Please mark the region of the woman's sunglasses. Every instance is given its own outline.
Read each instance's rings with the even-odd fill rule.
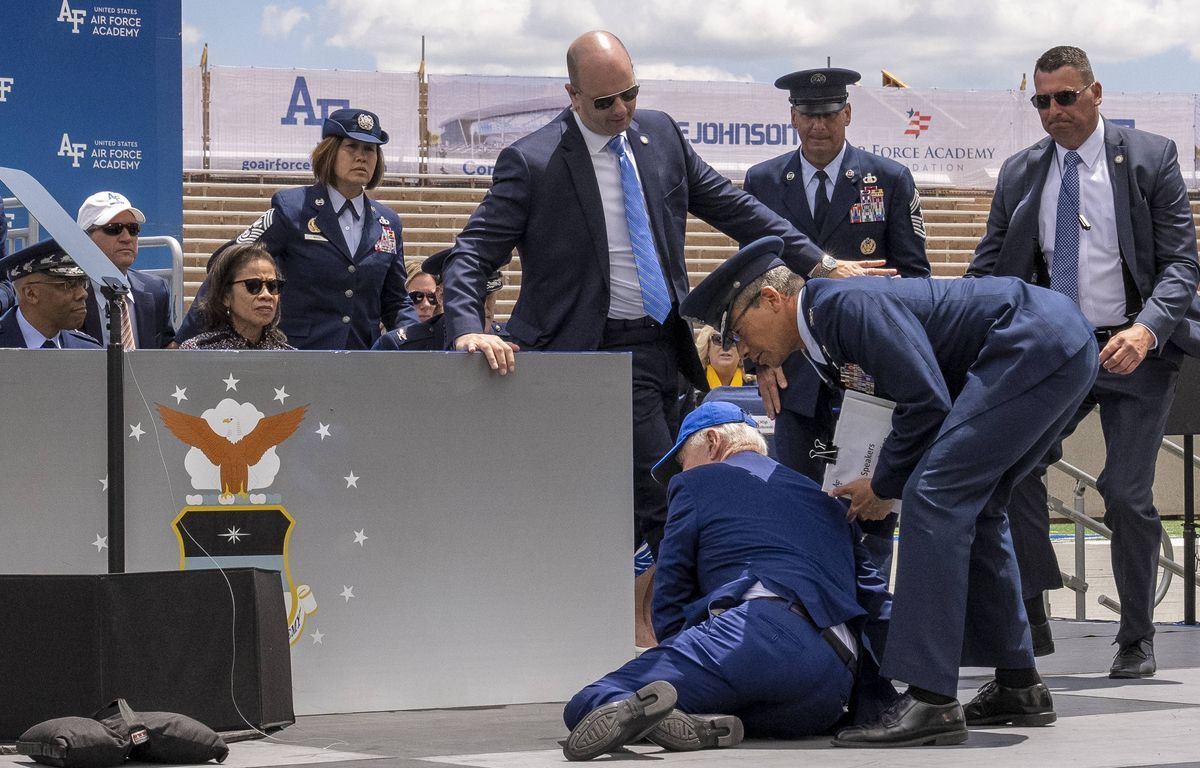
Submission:
[[[271,279],[265,280],[258,278],[251,278],[242,280],[233,281],[234,284],[242,284],[248,293],[253,296],[257,296],[265,287],[268,293],[273,296],[279,295],[283,289],[286,282],[282,279]]]

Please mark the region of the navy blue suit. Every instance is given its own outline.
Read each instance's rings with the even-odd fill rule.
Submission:
[[[1128,376],[1100,371],[1093,389],[1065,428],[1063,438],[1098,404],[1106,445],[1106,460],[1098,485],[1105,504],[1105,524],[1113,530],[1112,567],[1122,610],[1117,642],[1123,646],[1153,635],[1152,609],[1161,527],[1152,496],[1156,458],[1173,397],[1182,354],[1200,355],[1200,326],[1197,299],[1196,231],[1175,145],[1167,138],[1104,122],[1105,155],[1113,191],[1117,233],[1126,286],[1126,313],[1155,333],[1160,345]],[[1041,190],[1054,161],[1054,142],[1048,137],[1006,160],[1001,169],[985,235],[976,250],[968,275],[1011,275],[1048,287],[1049,272],[1038,245]],[[1057,442],[1032,474],[1014,492],[1009,514],[1026,598],[1062,585],[1057,559],[1049,542],[1044,468],[1061,458],[1061,442]]]
[[[136,331],[136,345],[138,349],[163,349],[174,340],[175,332],[171,322],[171,298],[169,285],[163,278],[130,269],[126,274],[133,298],[134,320]],[[103,339],[102,324],[107,324],[107,316],[98,309],[93,287],[89,285],[87,303],[87,313],[82,330],[93,338]]]
[[[806,198],[799,149],[753,166],[747,172],[743,188],[811,238],[825,252],[839,260],[879,259],[905,277],[927,277],[931,273],[925,249],[925,233],[919,198],[912,175],[907,168],[894,161],[874,155],[847,143],[823,228],[818,232]],[[824,473],[824,462],[812,456],[815,439],[831,445],[834,420],[832,411],[840,404],[840,393],[825,387],[800,352],[789,357],[781,367],[789,385],[780,392],[782,411],[776,421],[776,450],[780,461],[821,483]],[[884,215],[879,221],[852,222],[851,209],[860,205],[865,188],[882,190]]]
[[[570,728],[597,706],[625,697],[653,680],[667,680],[678,690],[678,708],[686,712],[734,714],[742,718],[748,735],[798,737],[829,731],[841,720],[844,706],[850,704],[855,677],[818,632],[843,623],[860,639],[860,708],[865,715],[895,695],[889,684],[878,678],[871,642],[885,638],[890,596],[871,567],[856,568],[854,527],[846,523],[843,508],[809,479],[760,454],[743,451],[720,463],[699,466],[675,476],[669,484],[669,514],[655,578],[654,626],[661,644],[579,692],[566,706],[563,719]],[[794,613],[782,601],[741,598],[757,582],[785,601],[804,604],[813,621]]]
[[[12,307],[0,315],[0,348],[26,348],[26,343],[16,316],[17,308]],[[77,330],[63,330],[60,336],[60,342],[63,349],[99,349],[100,345],[95,339]]]
[[[280,329],[297,349],[369,349],[380,335],[380,324],[389,329],[418,321],[406,291],[400,218],[389,207],[367,198],[361,240],[353,252],[348,249],[323,183],[310,186],[283,190],[273,195],[271,208],[236,239],[236,243],[257,242],[273,255],[288,286],[281,302]],[[181,342],[202,330],[193,312],[189,312],[176,337]]]
[[[492,187],[457,239],[444,273],[446,343],[449,348],[461,334],[482,331],[482,307],[487,277],[510,261],[514,248],[520,253],[521,291],[506,328],[511,339],[526,350],[597,350],[633,353],[634,497],[638,532],[656,550],[666,512],[664,492],[650,477],[649,468],[670,449],[678,423],[678,373],[703,390],[707,388],[687,324],[672,311],[666,324],[609,323],[609,247],[600,191],[586,143],[570,110],[565,110],[550,123],[503,150],[496,161]],[[686,217],[690,212],[740,241],[772,234],[782,237],[793,260],[813,267],[822,253],[791,226],[708,166],[694,151],[669,114],[639,109],[626,135],[638,168],[654,239],[675,305],[686,295],[689,286],[684,251]]]
[[[899,163],[864,151],[847,142],[823,227],[818,231],[806,196],[799,149],[755,165],[747,171],[744,189],[785,218],[835,259],[849,261],[867,259],[882,260],[904,277],[929,277],[930,270],[925,247],[925,231],[918,192],[909,169]],[[780,461],[819,482],[824,478],[825,462],[815,456],[819,445],[832,446],[835,423],[834,410],[841,405],[841,390],[825,386],[801,353],[793,353],[781,367],[789,386],[780,391],[780,412],[775,421],[775,451]],[[866,540],[876,565],[887,575],[890,571],[892,541],[896,520],[894,514],[885,520],[864,522],[862,530],[880,537]],[[882,194],[883,216],[861,215],[874,190]]]
[[[860,277],[842,280],[812,279],[803,289],[800,311],[830,368],[854,362],[875,378],[877,393],[897,403],[890,433],[879,452],[871,487],[879,498],[903,499],[895,596],[881,674],[945,695],[956,696],[959,665],[1016,668],[1034,667],[1031,643],[1004,509],[1014,483],[1029,472],[1059,434],[1090,387],[1099,360],[1090,326],[1067,297],[1008,278],[949,281]]]

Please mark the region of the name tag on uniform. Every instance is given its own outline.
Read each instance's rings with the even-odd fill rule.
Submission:
[[[851,224],[881,222],[885,221],[885,205],[883,188],[873,185],[867,185],[861,189],[859,202],[851,206],[849,214]]]
[[[322,234],[315,234],[305,233],[304,238],[306,241],[309,240],[315,241],[328,242],[328,239]]]

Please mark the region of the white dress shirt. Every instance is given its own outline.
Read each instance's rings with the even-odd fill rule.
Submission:
[[[1076,151],[1079,155],[1080,213],[1091,229],[1083,229],[1082,222],[1073,224],[1081,227],[1080,236],[1078,280],[1078,302],[1083,315],[1096,327],[1119,326],[1127,321],[1126,295],[1117,232],[1112,182],[1109,173],[1104,140],[1104,122],[1101,118],[1095,130]],[[1058,197],[1061,187],[1064,158],[1069,150],[1056,143],[1054,161],[1043,186],[1039,215],[1039,240],[1048,265],[1053,269]]]
[[[609,319],[634,319],[646,316],[638,274],[627,223],[618,157],[605,147],[612,137],[596,133],[583,124],[577,113],[572,112],[589,152],[598,184],[606,227],[609,253],[610,288]],[[626,153],[636,172],[637,164],[626,135]]]

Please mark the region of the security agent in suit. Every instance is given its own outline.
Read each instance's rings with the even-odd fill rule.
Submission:
[[[1196,232],[1174,142],[1166,138],[1107,122],[1099,114],[1102,90],[1082,49],[1064,46],[1048,50],[1035,64],[1033,100],[1048,137],[1008,159],[1001,168],[985,234],[969,270],[970,275],[1012,275],[1068,294],[1095,329],[1101,369],[1081,408],[1065,426],[1063,438],[1097,405],[1106,442],[1106,461],[1097,485],[1105,504],[1104,523],[1112,529],[1111,564],[1122,608],[1110,678],[1146,677],[1155,673],[1152,614],[1161,526],[1152,494],[1157,453],[1173,398],[1181,355],[1200,353],[1195,315],[1197,277]],[[1058,441],[1033,473],[1015,489],[1010,514],[1027,606],[1041,653],[1053,652],[1053,642],[1043,608],[1042,591],[1062,586],[1058,564],[1049,542],[1044,469],[1062,456]]]
[[[901,164],[857,148],[845,139],[851,116],[848,88],[862,78],[857,71],[835,68],[801,70],[778,78],[774,86],[789,92],[792,124],[801,140],[800,148],[749,168],[743,188],[811,238],[833,260],[877,259],[903,277],[926,277],[930,274],[919,194],[910,171]],[[760,391],[768,416],[775,419],[775,447],[779,461],[821,483],[826,465],[820,453],[833,444],[834,410],[841,405],[839,390],[825,386],[799,352],[786,360],[778,373],[770,368],[759,372]],[[882,572],[889,573],[895,517],[865,524],[866,542]],[[829,268],[824,262],[808,274],[820,278]],[[787,386],[776,387],[777,379]]]
[[[851,517],[879,520],[901,498],[899,562],[881,675],[909,683],[909,690],[876,721],[840,731],[833,744],[850,747],[961,743],[966,737],[965,723],[1043,725],[1056,719],[1051,698],[1036,669],[1004,507],[1014,483],[1027,474],[1055,440],[1087,392],[1098,365],[1092,329],[1066,297],[1010,278],[944,281],[929,279],[805,280],[784,266],[780,241],[764,237],[721,265],[685,299],[681,313],[719,328],[725,341],[756,362],[776,366],[796,351],[805,351],[810,364],[835,381],[840,369],[852,363],[874,378],[877,394],[896,403],[889,434],[877,452],[873,474],[836,488],[831,495],[849,498]],[[964,710],[956,699],[959,665],[996,667],[996,676]]]
[[[0,260],[0,270],[14,286],[17,304],[0,315],[0,348],[57,349],[97,349],[101,347],[95,339],[77,330],[84,321],[87,279],[86,274],[52,238],[18,251]]]
[[[684,251],[686,217],[690,212],[740,241],[770,233],[783,237],[790,254],[810,268],[821,262],[822,252],[784,221],[701,161],[668,114],[635,108],[639,89],[628,52],[614,35],[596,30],[574,40],[567,54],[571,106],[548,124],[503,150],[496,161],[492,188],[457,238],[445,276],[447,345],[459,350],[483,353],[491,367],[503,375],[513,369],[515,349],[632,352],[635,543],[644,538],[656,550],[666,515],[665,493],[650,478],[650,467],[671,446],[678,424],[678,372],[704,392],[707,388],[688,327],[674,309],[689,289]],[[506,327],[512,343],[482,331],[481,314],[486,278],[510,261],[514,248],[520,252],[521,292]],[[861,265],[838,263],[838,275],[864,271]]]
[[[272,208],[236,238],[238,243],[257,242],[273,254],[288,285],[288,295],[278,327],[298,349],[368,350],[381,333],[380,325],[390,329],[417,321],[406,291],[400,217],[388,207],[369,198],[364,191],[377,187],[385,171],[381,147],[389,138],[374,113],[361,109],[339,109],[330,114],[322,126],[322,140],[313,151],[313,168],[318,184],[279,191],[272,197]],[[199,326],[191,311],[176,334],[180,342],[195,334]]]
[[[372,346],[372,350],[395,351],[432,351],[445,349],[444,313],[438,313],[429,320],[399,327],[383,334]],[[438,287],[438,301],[441,301],[443,274],[446,260],[452,249],[444,249],[423,260],[421,264],[421,271],[434,277]],[[494,296],[503,286],[503,277],[499,271],[488,277],[486,288],[487,300],[494,305]],[[503,328],[492,320],[490,326],[491,332],[503,336]]]
[[[817,483],[765,456],[766,446],[752,418],[731,402],[702,403],[683,421],[677,442],[654,468],[654,477],[669,484],[669,516],[660,552],[654,600],[654,624],[660,644],[577,693],[564,709],[564,720],[572,732],[563,749],[569,759],[586,759],[611,751],[647,729],[650,741],[672,750],[734,746],[747,735],[795,738],[830,732],[853,702],[860,711],[895,700],[895,689],[879,678],[869,636],[883,640],[891,597],[872,566],[856,567],[856,533],[841,505],[821,492]],[[863,634],[868,620],[873,620],[875,633]],[[856,685],[862,701],[851,701]]]
[[[146,216],[123,195],[108,190],[88,196],[78,211],[77,222],[129,281],[130,290],[126,298],[131,324],[133,346],[142,349],[158,349],[167,347],[174,341],[175,331],[171,321],[171,298],[169,285],[164,279],[131,268],[138,255],[138,235]],[[102,313],[96,302],[96,285],[89,284],[84,332],[103,342],[108,342],[107,308]]]

